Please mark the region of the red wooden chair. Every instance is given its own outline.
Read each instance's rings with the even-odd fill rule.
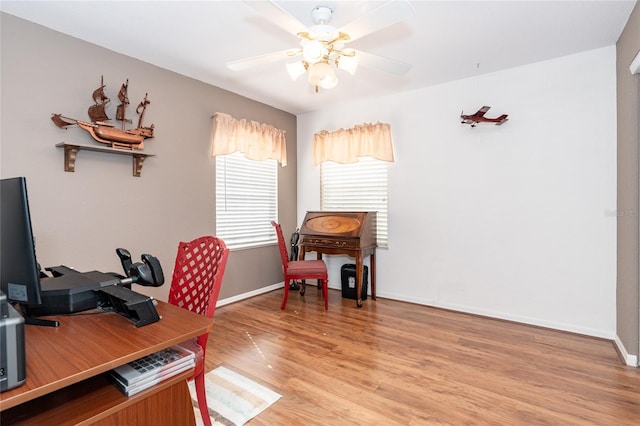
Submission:
[[[284,298],[281,307],[284,310],[286,306],[291,280],[303,280],[303,284],[301,288],[300,293],[304,295],[305,290],[304,279],[315,279],[320,280],[324,300],[325,310],[328,309],[328,277],[327,268],[325,262],[321,260],[306,260],[290,261],[287,252],[286,244],[283,235],[281,226],[273,220],[271,223],[276,230],[283,268],[284,280]]]
[[[212,236],[203,236],[188,242],[180,242],[178,248],[168,300],[169,303],[204,316],[212,319],[219,295],[229,251],[223,240]],[[206,397],[205,380],[205,360],[208,332],[180,345],[196,352],[196,364],[194,372],[190,379],[195,381],[197,400],[204,424],[210,426],[211,424]]]

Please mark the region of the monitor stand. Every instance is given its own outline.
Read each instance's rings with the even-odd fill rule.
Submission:
[[[29,316],[23,314],[23,307],[18,304],[14,308],[23,318],[25,324],[37,325],[42,326],[48,326],[57,327],[59,326],[59,322],[55,320],[40,319]],[[6,295],[0,290],[0,319],[6,319],[9,315],[9,304],[7,300]]]
[[[50,320],[32,317],[31,316],[27,316],[24,318],[25,324],[30,325],[40,326],[59,327],[60,323],[56,320]]]

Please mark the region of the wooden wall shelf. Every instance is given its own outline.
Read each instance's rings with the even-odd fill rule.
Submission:
[[[146,154],[139,151],[131,150],[118,149],[106,147],[81,145],[62,142],[55,145],[57,147],[64,148],[64,170],[67,172],[75,172],[75,164],[78,151],[84,150],[122,155],[131,156],[133,164],[133,176],[140,177],[143,163],[147,157],[156,156],[153,154]]]

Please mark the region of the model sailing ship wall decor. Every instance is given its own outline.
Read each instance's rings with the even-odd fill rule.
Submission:
[[[126,118],[126,109],[129,104],[128,93],[128,80],[121,86],[118,96],[120,103],[116,109],[116,120],[122,121],[120,128],[106,120],[110,120],[106,113],[106,108],[110,100],[104,93],[105,85],[101,77],[101,85],[93,93],[94,105],[90,106],[88,110],[89,122],[66,117],[60,114],[52,114],[51,120],[60,128],[76,125],[90,134],[92,138],[98,142],[106,144],[113,148],[144,149],[144,139],[153,138],[154,128],[153,124],[149,127],[143,127],[143,121],[146,108],[150,103],[147,94],[137,107],[136,112],[139,116],[137,128],[125,128],[132,120]]]

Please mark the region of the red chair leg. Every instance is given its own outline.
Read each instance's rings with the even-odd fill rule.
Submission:
[[[209,414],[208,405],[206,399],[205,375],[204,371],[194,377],[197,399],[198,404],[203,422],[205,426],[211,426],[211,419]]]
[[[284,296],[283,301],[281,305],[281,309],[283,310],[285,309],[288,297],[289,290],[290,284],[290,279],[286,279],[284,283]]]

